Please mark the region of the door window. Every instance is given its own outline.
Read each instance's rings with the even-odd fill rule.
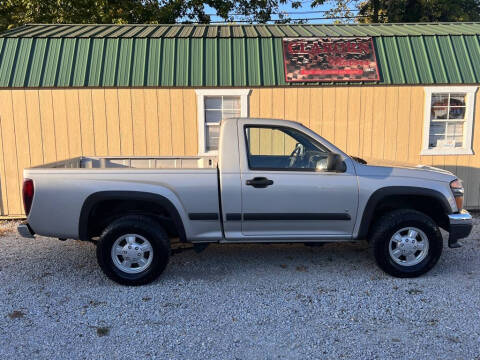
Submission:
[[[255,170],[288,170],[319,171],[326,169],[327,163],[328,151],[319,143],[305,134],[291,128],[282,127],[246,126],[245,131],[249,169]]]

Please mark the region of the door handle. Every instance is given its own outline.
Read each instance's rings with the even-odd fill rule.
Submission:
[[[246,181],[246,185],[255,187],[256,188],[265,188],[271,185],[273,185],[273,180],[271,180],[265,177],[256,177],[252,179]]]

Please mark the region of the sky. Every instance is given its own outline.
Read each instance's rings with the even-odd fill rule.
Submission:
[[[324,13],[318,11],[325,11],[331,9],[334,1],[326,1],[324,5],[316,7],[312,9],[310,6],[312,0],[306,0],[302,2],[302,7],[297,9],[292,9],[290,2],[280,5],[280,11],[283,12],[288,13],[290,18],[299,19],[306,19],[309,23],[331,23],[334,21],[330,19],[321,20],[317,20],[317,19],[308,21],[311,18],[318,18],[325,17]],[[222,22],[225,21],[221,18],[216,16],[211,16],[212,22]],[[215,10],[207,7],[207,13],[211,14],[215,13]],[[298,12],[306,12],[308,11],[312,12],[309,14],[302,14]],[[278,15],[273,15],[271,19],[278,19]],[[241,17],[236,17],[237,19],[241,19]]]

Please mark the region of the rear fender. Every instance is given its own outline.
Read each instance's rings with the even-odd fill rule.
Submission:
[[[87,197],[83,204],[80,215],[78,229],[80,240],[89,240],[88,230],[90,214],[95,206],[101,202],[109,200],[132,200],[148,201],[166,209],[170,215],[177,229],[179,235],[180,241],[185,242],[187,238],[184,225],[184,220],[177,208],[180,204],[175,205],[173,201],[164,196],[154,193],[134,191],[102,191],[91,194]]]

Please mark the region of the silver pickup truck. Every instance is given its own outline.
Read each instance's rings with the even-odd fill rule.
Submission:
[[[163,271],[176,244],[188,242],[199,252],[210,243],[267,243],[294,242],[311,243],[350,241],[366,239],[370,244],[377,263],[385,272],[398,277],[414,277],[425,273],[435,265],[441,255],[443,243],[440,227],[449,232],[449,248],[459,247],[458,240],[469,235],[472,227],[472,217],[463,208],[464,191],[460,180],[450,172],[425,166],[409,167],[376,166],[346,154],[329,142],[299,123],[280,120],[241,118],[222,121],[218,157],[82,157],[26,169],[24,175],[23,197],[27,220],[17,229],[25,237],[42,236],[93,241],[97,244],[97,258],[100,266],[108,277],[122,284],[139,285],[154,281]]]

